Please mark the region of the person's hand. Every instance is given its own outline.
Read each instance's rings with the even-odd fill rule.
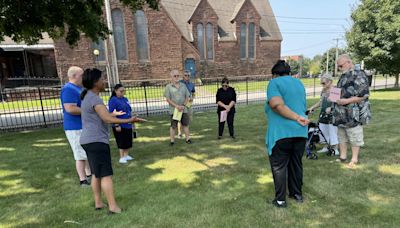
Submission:
[[[301,125],[304,126],[308,125],[310,122],[311,121],[302,116],[299,116],[296,121]]]
[[[182,112],[184,110],[184,106],[178,105],[180,106],[177,106],[178,111]]]
[[[345,105],[349,104],[349,103],[348,99],[339,99],[335,102],[339,105],[343,105],[341,106]]]
[[[132,118],[134,118],[134,122],[147,122],[147,120],[142,118],[134,117]]]
[[[116,126],[115,129],[117,132],[121,132],[122,131],[121,126]]]
[[[227,106],[225,110],[228,114],[231,108],[228,106]]]
[[[332,109],[333,108],[329,107],[325,109],[325,112],[328,114],[330,114],[332,110]]]
[[[112,114],[114,117],[119,116],[126,114],[126,112],[121,111],[117,111],[115,108],[113,112],[112,113]]]

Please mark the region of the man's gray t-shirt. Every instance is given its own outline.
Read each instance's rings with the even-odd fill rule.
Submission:
[[[179,82],[179,88],[176,87],[175,84],[171,83],[166,86],[164,96],[169,99],[171,100],[178,105],[184,105],[186,98],[189,98],[190,94],[187,88],[183,83]],[[174,108],[171,104],[170,107],[170,114],[172,115],[174,112],[175,106]],[[188,112],[188,108],[186,106],[183,112],[186,113]]]
[[[82,129],[82,133],[80,139],[80,144],[87,144],[91,143],[98,142],[109,144],[109,131],[108,124],[105,123],[96,112],[94,108],[97,105],[104,105],[103,101],[99,96],[92,92],[88,91],[81,104]]]

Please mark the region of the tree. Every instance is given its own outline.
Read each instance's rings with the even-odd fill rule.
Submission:
[[[352,13],[353,27],[347,32],[346,37],[348,42],[349,50],[358,58],[364,60],[366,68],[375,69],[383,73],[396,76],[395,86],[399,87],[400,61],[400,1],[396,0],[382,0],[378,1],[374,0],[361,0],[359,5]]]
[[[295,75],[299,73],[300,67],[300,63],[297,61],[289,58],[287,61],[287,62],[290,66],[292,75]]]
[[[320,69],[324,72],[326,72],[327,60],[327,52],[329,52],[329,62],[328,66],[329,68],[328,72],[332,73],[333,74],[335,68],[336,54],[336,48],[332,48],[328,50],[321,56],[320,67]],[[339,48],[338,50],[338,54],[340,55],[345,53],[347,51],[344,49]]]
[[[47,32],[51,38],[56,39],[65,36],[66,41],[71,45],[76,44],[79,39],[81,32],[93,40],[98,40],[98,38],[105,38],[110,32],[107,28],[103,15],[104,0],[88,0],[86,1],[76,0],[0,0],[0,42],[6,36],[11,37],[14,41],[19,42],[23,41],[29,44],[34,44],[43,38],[41,34]],[[158,0],[120,0],[123,4],[127,6],[134,12],[138,9],[140,9],[147,3],[150,8],[154,9],[158,9]]]

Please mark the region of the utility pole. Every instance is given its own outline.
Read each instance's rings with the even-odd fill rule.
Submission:
[[[301,57],[299,59],[300,63],[299,70],[299,78],[302,78],[303,64],[303,56],[302,55],[298,56]]]
[[[338,53],[338,46],[340,38],[337,38],[333,40],[336,40],[336,49],[335,62],[334,77],[338,76],[337,75],[337,67]]]
[[[330,49],[328,49],[326,59],[326,74],[330,73],[329,72],[329,59]]]
[[[113,35],[113,33],[110,33],[108,39],[110,46],[111,63],[109,67],[111,72],[109,84],[113,86],[118,83],[119,83],[119,76],[117,59],[116,54],[116,50]],[[110,31],[113,32],[112,22],[111,11],[110,2],[109,0],[105,0],[105,8],[106,12],[107,26]],[[108,53],[108,45],[105,45],[106,52],[106,56]]]

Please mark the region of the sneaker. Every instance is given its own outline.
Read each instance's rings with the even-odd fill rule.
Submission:
[[[134,158],[128,155],[126,157],[125,155],[125,160],[129,161],[134,159]]]
[[[335,151],[334,154],[335,156],[339,156],[340,154],[339,150],[337,149],[333,150]]]
[[[217,140],[218,138],[218,140],[222,139],[222,136],[218,136]]]
[[[282,208],[286,208],[287,206],[287,205],[286,201],[283,201],[273,200],[272,203],[275,207]]]
[[[316,152],[320,153],[326,153],[330,150],[326,147],[324,147],[320,150]]]
[[[89,185],[91,184],[92,176],[93,175],[90,175],[86,177],[86,181],[90,184]]]
[[[86,180],[82,180],[84,181],[80,181],[80,187],[82,188],[86,188],[90,187],[90,183]]]
[[[119,163],[122,164],[126,164],[127,162],[126,158],[124,157],[123,157],[119,159]]]
[[[170,146],[173,146],[175,143],[174,142],[170,142]]]
[[[299,203],[303,203],[304,199],[303,199],[302,195],[298,194],[293,194],[295,195],[289,195],[289,198],[293,198],[295,200]]]

